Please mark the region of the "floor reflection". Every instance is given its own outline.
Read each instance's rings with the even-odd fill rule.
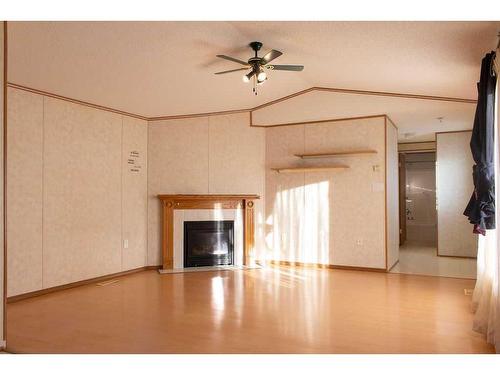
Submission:
[[[8,304],[8,342],[12,351],[38,353],[263,353],[424,353],[435,352],[458,353],[492,351],[481,336],[471,331],[470,297],[463,294],[463,289],[473,287],[473,280],[427,277],[369,272],[281,267],[259,269],[159,275],[155,270],[122,277],[119,282],[100,288],[88,285],[14,303]]]

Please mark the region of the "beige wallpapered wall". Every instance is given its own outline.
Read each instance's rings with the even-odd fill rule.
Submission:
[[[3,135],[3,118],[4,114],[3,99],[4,91],[3,93],[4,81],[5,78],[3,74],[4,70],[4,27],[3,22],[0,22],[0,100],[0,165],[0,191],[1,195],[0,196],[3,197],[3,151],[4,144]],[[4,306],[3,302],[4,298],[4,287],[3,283],[4,277],[4,264],[3,249],[4,245],[3,230],[3,221],[4,215],[3,198],[2,198],[0,204],[0,347],[2,347],[2,343],[4,339],[3,334],[4,312]]]
[[[8,140],[9,144],[8,175],[8,213],[7,234],[10,239],[8,247],[8,295],[11,296],[140,267],[146,265],[147,211],[146,191],[147,187],[147,122],[15,89],[8,88]],[[128,248],[123,248],[124,240],[128,240]]]
[[[263,249],[264,222],[265,148],[265,129],[249,127],[249,113],[149,122],[148,158],[149,162],[148,173],[148,265],[157,265],[161,263],[161,207],[157,198],[157,194],[257,194],[262,197],[256,204],[256,251]],[[257,253],[253,258],[259,258],[261,254]]]
[[[385,268],[385,146],[384,117],[370,119],[279,127],[266,129],[266,231],[267,259],[376,268]],[[377,155],[352,156],[339,158],[303,160],[293,155],[303,153],[318,153],[339,150],[351,150],[372,149],[377,151]],[[312,166],[327,166],[334,164],[348,165],[350,169],[343,171],[331,171],[308,173],[280,174],[270,169],[277,167]],[[395,138],[390,136],[394,144],[390,151],[395,153],[397,145]]]
[[[265,129],[249,127],[248,113],[152,122],[147,125],[143,121],[15,89],[9,87],[9,141],[11,145],[8,172],[9,226],[9,296],[15,295],[143,266],[160,264],[161,218],[157,194],[244,193],[260,194],[262,198],[256,205],[256,260],[277,259],[364,267],[385,268],[385,146],[383,118]],[[377,155],[351,157],[334,161],[351,166],[348,171],[287,175],[277,175],[270,167],[297,165],[301,162],[292,153],[328,151],[332,148],[370,148],[378,151]],[[139,152],[140,172],[130,172],[131,151]],[[387,141],[395,143],[387,155],[396,150],[395,134],[388,132]],[[304,162],[322,165],[332,163],[326,159]],[[127,249],[122,245],[127,238],[129,244]]]
[[[387,235],[387,268],[390,269],[399,259],[399,190],[398,147],[398,136],[397,129],[387,120],[387,131],[386,135],[387,139],[386,145],[387,165]]]
[[[442,133],[436,134],[436,189],[438,224],[438,255],[475,257],[477,253],[477,236],[472,233],[472,227],[467,218],[463,213],[474,189],[472,178],[472,168],[474,164],[470,150],[471,131],[464,132]]]

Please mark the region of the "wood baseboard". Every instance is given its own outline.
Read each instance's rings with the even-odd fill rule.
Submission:
[[[359,271],[380,272],[385,273],[387,269],[381,268],[362,267],[354,266],[348,266],[327,264],[311,263],[298,262],[284,261],[280,261],[272,260],[268,263],[275,265],[294,267],[312,268],[319,269],[333,269],[350,270]],[[260,264],[263,264],[265,262],[260,261]]]
[[[104,281],[119,277],[121,277],[135,273],[148,270],[156,270],[161,268],[161,266],[146,266],[134,269],[111,274],[98,277],[61,285],[49,288],[39,290],[18,295],[12,296],[7,298],[7,303],[11,303],[26,299],[51,293],[63,290],[77,287]]]
[[[156,265],[158,266],[147,266],[143,267],[145,271],[146,270],[158,270],[162,268],[162,266],[160,265]]]
[[[392,266],[388,268],[387,272],[390,272],[399,262],[399,258]]]
[[[13,303],[22,300],[76,287],[91,284],[129,275],[135,273],[148,270],[157,270],[161,268],[161,266],[145,266],[138,268],[93,278],[79,281],[54,287],[39,290],[18,295],[12,296],[7,298],[7,303]],[[272,260],[268,263],[275,265],[293,267],[311,268],[320,269],[335,269],[361,271],[378,272],[389,272],[382,268],[374,268],[366,267],[348,266],[325,264],[284,261],[278,261]],[[257,264],[263,265],[265,263],[261,261],[256,261]]]

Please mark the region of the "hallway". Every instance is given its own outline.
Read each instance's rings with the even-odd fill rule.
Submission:
[[[400,247],[399,261],[390,272],[397,273],[423,275],[475,279],[476,275],[476,259],[468,258],[446,257],[436,255],[436,247],[425,243],[420,243],[416,241],[407,241],[404,245]]]

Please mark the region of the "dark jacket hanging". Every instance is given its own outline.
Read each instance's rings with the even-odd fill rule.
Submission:
[[[493,72],[493,60],[496,54],[492,52],[486,55],[482,60],[480,81],[478,84],[478,98],[470,146],[475,164],[473,167],[473,173],[474,191],[466,208],[464,214],[474,226],[473,232],[485,235],[485,229],[495,229],[495,187],[494,160],[494,148],[495,94],[496,78]]]

